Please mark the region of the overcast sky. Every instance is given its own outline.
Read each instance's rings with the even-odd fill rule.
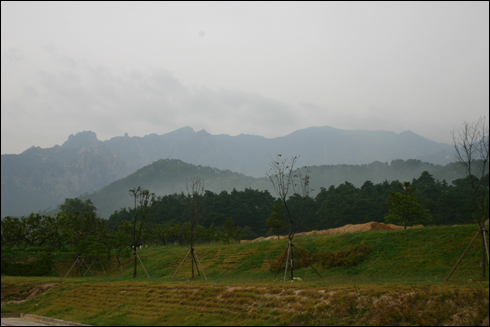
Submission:
[[[309,126],[328,126],[345,129],[390,130],[398,133],[409,130],[439,142],[451,143],[451,130],[465,120],[474,121],[489,112],[489,2],[380,2],[270,3],[92,2],[8,2],[1,1],[1,153],[19,153],[32,146],[50,147],[64,142],[69,135],[86,130],[94,131],[101,141],[120,135],[143,136],[151,133],[164,134],[185,126],[215,134],[253,134],[268,137],[282,136]]]

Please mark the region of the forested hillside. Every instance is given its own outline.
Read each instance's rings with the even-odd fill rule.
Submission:
[[[248,189],[272,192],[272,185],[264,178],[255,178],[232,172],[209,167],[196,166],[177,160],[159,160],[118,181],[114,182],[97,192],[81,196],[81,200],[91,199],[98,210],[98,214],[107,219],[114,211],[132,205],[128,190],[138,186],[148,189],[160,196],[169,195],[186,191],[186,181],[193,176],[201,177],[205,182],[205,189],[218,194],[223,191],[230,192],[234,190],[242,191]],[[310,178],[311,193],[314,197],[324,188],[336,187],[341,184],[347,182],[359,188],[367,181],[377,184],[386,181],[410,181],[414,178],[418,178],[423,171],[428,171],[436,180],[449,182],[465,176],[464,169],[458,164],[454,163],[444,166],[427,163],[416,160],[395,160],[390,163],[376,162],[364,165],[329,165],[308,167]]]
[[[307,198],[306,205],[306,216],[298,231],[320,230],[339,227],[349,224],[362,224],[368,222],[385,222],[385,216],[388,211],[387,202],[391,192],[400,192],[398,181],[386,182],[375,184],[367,180],[361,187],[357,187],[347,181],[337,186],[331,186],[327,189],[322,187],[316,196]],[[241,191],[234,190],[230,192],[223,191],[217,194],[207,190],[204,196],[205,209],[203,214],[202,225],[207,228],[224,225],[227,218],[231,218],[235,224],[247,230],[251,238],[257,236],[265,236],[270,228],[266,224],[267,218],[271,216],[273,206],[281,203],[267,191],[247,189]],[[418,178],[412,180],[411,184],[415,189],[416,198],[424,208],[428,209],[431,218],[422,221],[416,220],[410,221],[409,225],[423,224],[428,225],[445,225],[473,223],[473,204],[472,189],[467,179],[459,179],[450,184],[444,181],[435,180],[433,176],[427,172],[423,172]],[[154,212],[149,219],[152,224],[167,225],[183,224],[185,217],[185,209],[182,205],[181,194],[172,194],[160,198],[156,205]],[[116,212],[110,216],[108,223],[111,228],[118,226],[122,220],[130,221],[132,216],[132,209],[128,208]],[[299,210],[296,197],[291,197],[287,204],[292,210]],[[484,186],[488,188],[488,174]]]
[[[77,198],[66,200],[60,208],[61,212],[53,215],[35,214],[20,218],[7,217],[2,220],[2,246],[50,246],[61,249],[65,246],[80,248],[97,246],[105,251],[130,246],[135,207],[130,206],[113,211],[108,220],[97,217],[98,208],[89,200],[83,201]],[[206,190],[202,199],[202,217],[199,223],[196,241],[201,243],[216,242],[233,239],[249,239],[284,232],[273,230],[267,224],[267,220],[281,203],[269,192],[246,188],[242,190],[214,192]],[[388,211],[387,203],[391,195],[402,192],[397,181],[377,183],[367,181],[359,188],[348,182],[343,183],[336,187],[322,188],[316,196],[306,198],[306,215],[298,231],[320,230],[339,227],[348,224],[362,224],[368,222],[385,222]],[[474,223],[473,191],[467,178],[454,180],[451,184],[437,180],[428,172],[423,172],[419,177],[411,181],[411,185],[415,190],[416,201],[428,211],[428,215],[420,216],[415,215],[409,219],[408,225],[448,225]],[[175,193],[158,197],[145,223],[141,240],[142,244],[166,244],[170,242],[186,243],[188,234],[186,201],[187,195]],[[298,197],[292,196],[288,201],[288,206],[293,213],[299,209]],[[488,173],[481,188],[488,189]],[[485,203],[488,220],[488,192]]]
[[[225,171],[210,167],[205,167],[192,165],[179,160],[171,160],[167,159],[157,161],[152,164],[142,168],[134,173],[103,188],[99,191],[79,197],[84,200],[91,199],[98,209],[98,213],[101,217],[108,218],[114,211],[131,205],[132,201],[128,191],[135,187],[140,186],[153,192],[159,196],[164,196],[169,194],[182,193],[187,191],[187,181],[192,177],[201,177],[205,183],[206,190],[218,193],[222,191],[243,190],[246,188],[259,189],[268,189],[269,185],[265,179],[257,179],[252,177],[229,171]]]

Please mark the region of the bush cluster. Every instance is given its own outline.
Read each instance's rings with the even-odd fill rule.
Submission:
[[[312,253],[306,249],[296,246],[293,249],[294,259],[293,264],[295,270],[310,266],[308,265],[317,263],[321,264],[323,268],[334,267],[349,267],[357,265],[365,259],[366,255],[370,253],[370,247],[361,242],[359,245],[355,246],[351,245],[346,249],[333,252],[328,252],[328,251],[316,253]],[[286,256],[282,254],[273,259],[269,260],[270,266],[270,271],[274,272],[285,269],[285,264]]]
[[[333,252],[327,252],[319,253],[315,255],[316,261],[321,263],[322,267],[326,268],[331,267],[351,267],[356,265],[363,261],[365,257],[370,251],[370,247],[361,242],[358,246],[354,246],[350,245],[347,249]]]
[[[21,262],[12,262],[7,257],[5,261],[3,257],[1,260],[1,275],[18,276],[47,276],[51,274],[53,267],[53,262],[49,254],[47,254],[42,257],[32,262],[25,263]]]

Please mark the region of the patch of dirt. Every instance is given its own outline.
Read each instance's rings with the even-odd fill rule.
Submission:
[[[45,284],[41,284],[34,287],[31,292],[25,299],[19,300],[9,301],[5,303],[10,303],[19,304],[24,302],[38,295],[46,292],[56,284],[54,283],[43,283]],[[3,302],[2,305],[4,304]]]
[[[359,232],[366,231],[390,231],[403,229],[405,227],[392,224],[387,224],[375,222],[370,222],[363,224],[358,224],[354,225],[350,224],[338,228],[323,230],[319,231],[315,230],[308,232],[298,233],[294,236],[300,237],[305,236],[328,235],[334,235],[338,234]],[[260,237],[256,239],[252,240],[243,240],[239,243],[249,243],[263,241],[274,240],[278,240],[277,236],[271,236],[267,237]],[[416,226],[411,226],[406,228],[424,228],[424,225],[418,225]],[[289,236],[280,236],[279,239],[283,239]]]

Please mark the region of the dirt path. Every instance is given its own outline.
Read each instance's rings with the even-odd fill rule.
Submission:
[[[43,283],[45,284],[40,284],[35,286],[32,290],[30,294],[24,299],[20,300],[15,300],[6,302],[2,302],[2,307],[4,303],[10,303],[19,304],[24,302],[38,295],[46,292],[56,284],[54,283]]]

